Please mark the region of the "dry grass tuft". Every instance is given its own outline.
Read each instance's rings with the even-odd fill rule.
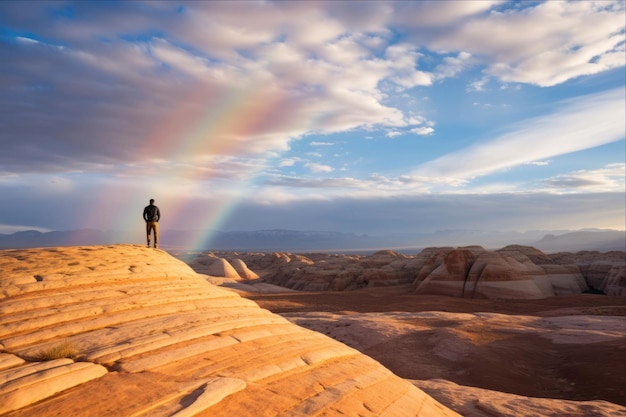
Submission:
[[[75,359],[78,356],[79,352],[71,342],[63,342],[63,343],[49,348],[41,351],[36,355],[35,359],[40,361],[44,361],[65,358]]]

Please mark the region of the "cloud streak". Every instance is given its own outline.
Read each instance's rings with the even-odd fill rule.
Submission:
[[[552,114],[525,121],[514,127],[512,131],[448,154],[420,166],[412,173],[415,175],[436,178],[448,178],[457,183],[459,179],[469,180],[513,167],[599,146],[608,143],[624,139],[626,134],[622,116],[626,113],[626,104],[624,98],[624,91],[622,88],[582,97],[563,103],[561,108]]]

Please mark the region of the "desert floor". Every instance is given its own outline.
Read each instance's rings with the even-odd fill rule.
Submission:
[[[461,385],[533,397],[575,400],[604,400],[626,406],[626,350],[624,321],[615,317],[626,316],[626,298],[587,294],[534,300],[473,300],[431,295],[412,295],[409,287],[391,287],[342,292],[298,292],[264,293],[239,292],[268,310],[285,316],[298,324],[324,333],[358,349],[377,360],[401,377],[413,380],[443,379]],[[550,329],[550,320],[566,327],[550,337],[545,336]]]

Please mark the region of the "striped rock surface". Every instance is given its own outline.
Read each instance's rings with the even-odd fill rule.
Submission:
[[[345,345],[316,332],[299,327],[228,290],[213,286],[184,263],[159,250],[130,245],[13,250],[0,251],[0,415],[13,416],[331,416],[459,416],[411,384],[395,375],[374,360]]]

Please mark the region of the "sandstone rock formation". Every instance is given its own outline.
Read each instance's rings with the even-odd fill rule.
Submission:
[[[419,294],[436,294],[468,298],[535,299],[563,295],[579,294],[592,288],[610,295],[626,295],[626,256],[624,252],[563,254],[547,255],[535,248],[521,245],[510,245],[499,250],[489,251],[479,246],[431,248],[426,248],[414,256],[403,255],[392,251],[381,251],[368,256],[356,255],[307,254],[303,255],[277,253],[219,254],[227,259],[233,256],[243,260],[261,277],[259,281],[297,290],[314,291],[341,291],[380,286],[394,286],[412,284]]]
[[[258,274],[248,268],[244,261],[238,258],[237,258],[232,261],[232,265],[241,278],[247,279],[247,280],[260,278]]]
[[[595,251],[584,251],[573,254],[571,253],[557,253],[548,256],[556,263],[575,265],[581,272],[589,286],[606,294],[620,296],[626,295],[626,253],[617,251],[602,253]]]
[[[414,258],[390,251],[381,251],[369,256],[349,255],[332,255],[316,253],[303,255],[295,254],[278,253],[266,254],[262,253],[244,254],[235,254],[245,260],[248,266],[260,276],[262,281],[296,290],[313,291],[336,291],[353,290],[366,287],[386,286],[407,284],[411,282],[417,270]],[[228,258],[229,254],[221,254]]]
[[[499,298],[503,299],[520,298],[543,298],[558,295],[577,294],[586,290],[587,286],[581,274],[577,269],[554,265],[545,265],[537,263],[549,261],[542,256],[540,252],[530,248],[526,249],[519,247],[507,247],[497,251],[487,251],[481,248],[470,248],[447,249],[439,251],[428,259],[414,283],[417,292],[425,294],[438,294],[474,298]],[[528,252],[534,252],[530,257]]]
[[[229,416],[459,416],[411,384],[395,375],[374,360],[345,345],[319,333],[299,327],[228,290],[213,286],[184,263],[159,250],[129,245],[0,251],[0,413],[9,416]]]
[[[199,273],[209,275],[216,278],[225,278],[233,280],[248,280],[260,278],[258,274],[250,269],[242,259],[231,256],[231,262],[223,257],[218,256],[211,252],[207,254],[194,252],[180,252],[175,255],[182,260]],[[231,253],[231,255],[236,255],[236,253]]]

